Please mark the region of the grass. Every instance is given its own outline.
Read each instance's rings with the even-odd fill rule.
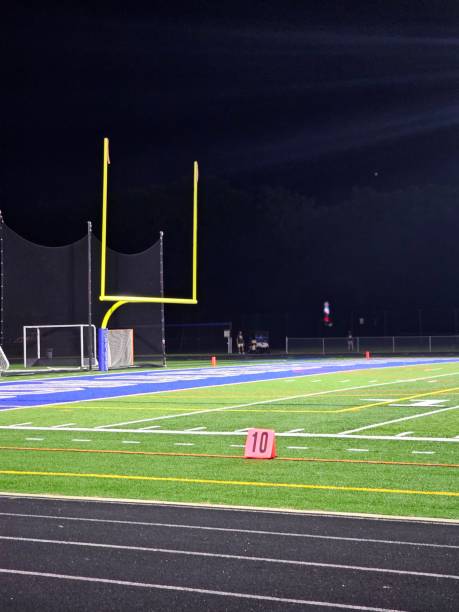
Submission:
[[[264,507],[357,512],[459,519],[459,443],[454,441],[459,432],[459,363],[445,363],[362,371],[350,371],[202,389],[0,412],[0,491],[74,495],[257,506]],[[278,459],[265,461],[243,460],[244,427],[276,429]],[[364,437],[319,437],[363,428],[354,435]],[[165,433],[143,432],[138,429],[156,425]],[[75,423],[64,430],[49,428],[67,423]],[[120,432],[93,429],[109,425]],[[10,426],[30,421],[29,429]],[[301,429],[300,434],[282,435],[293,429]],[[204,429],[200,432],[184,431],[199,427]]]

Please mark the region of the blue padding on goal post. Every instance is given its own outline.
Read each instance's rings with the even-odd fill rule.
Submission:
[[[99,371],[108,371],[109,367],[108,354],[108,329],[104,328],[98,328],[98,353]]]

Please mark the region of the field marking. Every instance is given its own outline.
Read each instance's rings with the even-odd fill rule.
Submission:
[[[458,406],[449,407],[431,411],[408,416],[400,418],[365,426],[358,428],[344,431],[339,435],[347,435],[355,433],[372,428],[379,427],[408,420],[429,416],[443,412],[459,408],[459,404]]]
[[[89,439],[72,439],[73,442],[90,442],[93,440]]]
[[[17,575],[32,576],[57,579],[62,580],[70,580],[133,587],[203,594],[242,599],[266,601],[279,603],[307,605],[317,607],[325,607],[350,610],[355,610],[363,612],[405,612],[401,610],[390,609],[320,601],[296,599],[236,592],[230,592],[171,585],[128,581],[63,574],[39,572],[0,568],[0,573]]]
[[[59,429],[65,427],[69,427],[77,424],[75,423],[64,423],[64,424],[52,426],[49,427],[52,429]]]
[[[348,439],[371,440],[403,441],[404,440],[424,442],[438,442],[455,443],[459,442],[459,436],[453,437],[439,437],[415,436],[408,438],[400,438],[395,435],[356,435],[344,432],[340,433],[301,433],[292,434],[280,432],[275,435],[279,437],[339,439],[345,440]],[[226,436],[238,436],[245,435],[249,429],[240,430],[218,431],[190,431],[179,429],[158,429],[152,430],[148,429],[124,429],[96,430],[93,428],[70,428],[57,431],[95,433],[103,432],[107,434],[120,433],[134,434],[185,435]],[[17,431],[37,431],[52,432],[56,431],[48,427],[31,426],[14,428]],[[0,426],[0,430],[10,430],[10,426]],[[410,416],[405,418],[413,418],[413,416],[424,416],[424,414]],[[453,409],[457,407],[452,407],[437,411]]]
[[[366,566],[319,562],[255,556],[218,553],[177,549],[114,544],[68,540],[60,540],[14,536],[0,536],[0,540],[7,541],[45,544],[114,550],[120,550],[157,553],[169,555],[174,555],[223,559],[296,566],[305,567],[317,567],[327,569],[335,569],[362,572],[378,573],[451,580],[459,580],[459,575],[396,569]]]
[[[459,387],[452,387],[454,388],[443,389],[435,391],[421,393],[404,397],[399,397],[394,401],[402,401],[404,402],[418,398],[423,397],[447,393],[459,390]],[[356,412],[368,408],[378,406],[382,406],[386,404],[390,404],[395,400],[386,400],[382,401],[378,400],[377,402],[353,407],[329,412],[349,412],[354,411]],[[404,405],[399,404],[400,407]]]
[[[151,422],[188,416],[193,416],[197,414],[216,413],[214,412],[226,411],[258,405],[265,404],[270,404],[283,401],[331,394],[346,391],[398,384],[401,381],[390,381],[382,383],[362,385],[345,388],[322,391],[270,399],[260,400],[253,402],[216,408],[201,410],[170,415],[165,415],[143,419],[98,426],[89,430],[105,431],[110,428],[114,431],[121,431],[112,429],[119,426],[145,422]],[[331,413],[339,413],[353,411],[357,411],[374,406],[382,406],[383,402],[379,402],[371,404],[349,408],[334,410],[326,410],[306,411],[308,412]],[[459,387],[449,389],[420,394],[404,398],[399,398],[399,400],[407,400],[427,395],[437,394],[450,391]],[[426,379],[430,377],[421,377],[413,379],[408,379],[402,382],[417,382]],[[458,376],[457,372],[444,374],[440,376]],[[87,431],[87,429],[77,429],[80,431]],[[239,384],[249,384],[247,383],[236,383]],[[282,409],[281,412],[286,412]]]
[[[318,490],[341,491],[389,494],[406,495],[440,496],[445,497],[459,497],[459,492],[453,491],[430,491],[410,489],[400,489],[327,485],[254,481],[223,480],[176,477],[166,477],[137,475],[94,473],[56,472],[20,470],[0,470],[0,474],[20,476],[35,476],[91,479],[116,480],[127,480],[151,482],[173,482],[187,484],[203,484],[207,485],[249,487],[268,488],[281,488],[305,490]]]
[[[302,450],[306,450],[310,447],[304,446],[287,446],[287,449],[295,449]]]
[[[25,423],[13,424],[8,427],[15,427],[31,425],[33,423],[31,422],[23,422]]]
[[[171,393],[196,391],[219,388],[230,386],[253,384],[258,384],[266,382],[280,381],[285,379],[306,378],[313,375],[311,372],[294,376],[287,376],[274,379],[249,381],[234,381],[226,383],[209,385],[202,387],[193,387],[181,389],[172,389],[166,390],[134,393],[127,396],[126,395],[114,396],[107,398],[89,398],[82,400],[72,400],[64,402],[58,402],[29,406],[18,406],[2,407],[0,412],[46,407],[49,408],[55,407],[61,409],[71,404],[82,404],[94,401],[102,401],[109,402],[118,399],[122,399]],[[363,385],[340,390],[342,391],[379,386],[411,382],[416,382],[433,378],[431,376],[406,379],[401,379],[373,385]],[[424,363],[409,363],[405,361],[404,363],[392,366],[387,366],[381,365],[380,370],[389,370],[422,366]],[[351,368],[346,370],[327,372],[322,372],[322,375],[333,375],[345,372],[349,374],[364,373],[369,370],[366,368]],[[450,372],[438,375],[437,378],[449,376],[458,376],[459,372]],[[202,411],[197,411],[194,413],[212,412],[224,409],[226,408],[221,408]],[[451,360],[444,360],[448,364],[455,364],[459,362],[456,358]],[[337,390],[330,390],[316,393],[319,394],[333,393]],[[316,394],[302,394],[294,397],[308,397]],[[187,414],[179,414],[178,416],[190,416]],[[176,370],[171,370],[169,374],[173,374]],[[174,414],[172,416],[163,418],[174,418]],[[35,379],[40,382],[44,379]],[[72,377],[73,380],[79,377]],[[115,374],[112,376],[117,376],[120,374]],[[387,360],[382,362],[387,363]]]
[[[66,453],[124,454],[151,456],[192,457],[205,458],[232,459],[245,460],[245,457],[241,455],[234,455],[210,453],[180,453],[169,451],[127,451],[116,449],[86,449],[67,447],[29,447],[7,446],[0,446],[0,450],[9,450],[35,452]],[[385,465],[393,465],[425,467],[459,468],[459,464],[443,463],[432,463],[405,461],[377,460],[363,460],[340,458],[304,457],[292,457],[278,456],[276,461],[296,461],[316,463],[351,463]],[[176,445],[193,446],[193,443],[176,443]],[[245,445],[233,445],[229,447],[245,448]],[[309,448],[307,447],[286,447],[289,448]],[[349,450],[358,450],[356,449],[346,449]]]
[[[173,444],[176,446],[194,446],[194,443],[184,443],[178,442]]]
[[[27,437],[29,438],[24,438],[28,441],[42,441],[45,439],[41,437]]]
[[[353,448],[348,448],[347,451],[354,452],[369,452],[369,449]]]
[[[403,432],[396,434],[396,437],[401,437],[408,436],[414,433],[413,431],[405,431],[407,432]]]
[[[159,527],[164,528],[173,528],[191,530],[216,531],[227,533],[238,533],[250,535],[271,535],[275,536],[326,540],[365,543],[370,543],[407,546],[440,548],[453,549],[459,549],[459,545],[449,544],[442,544],[426,542],[416,542],[370,538],[358,538],[346,536],[337,536],[295,532],[291,532],[259,530],[201,525],[196,525],[177,523],[149,522],[141,521],[130,521],[118,519],[108,519],[84,517],[74,517],[55,515],[49,515],[9,512],[0,512],[0,516],[31,518],[88,522],[127,525]]]
[[[414,450],[413,452],[412,450],[412,454],[426,454],[430,455],[435,454],[435,451],[418,451]]]

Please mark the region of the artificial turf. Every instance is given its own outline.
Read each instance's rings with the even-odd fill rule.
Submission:
[[[0,491],[145,499],[268,507],[438,517],[459,519],[459,442],[453,440],[459,435],[459,363],[446,363],[365,371],[357,371],[209,388],[39,408],[0,412],[0,427],[29,422],[31,429],[0,429]],[[399,421],[360,431],[364,438],[277,436],[278,459],[263,461],[243,460],[244,427],[268,427],[280,434],[296,429],[313,434],[335,434],[391,421]],[[119,432],[97,430],[92,428],[126,422]],[[139,432],[139,428],[155,425],[171,433]],[[73,422],[68,431],[48,428]],[[204,433],[183,432],[198,427],[205,427]],[[433,412],[428,416],[400,421],[404,418]],[[416,442],[413,437],[427,438]],[[390,440],[378,439],[390,435]]]

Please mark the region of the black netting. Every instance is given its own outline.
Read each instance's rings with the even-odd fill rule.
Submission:
[[[47,247],[33,243],[23,238],[3,224],[3,268],[4,274],[3,297],[4,312],[3,343],[6,354],[14,361],[20,361],[23,353],[23,325],[83,324],[88,322],[88,237],[62,247]],[[141,253],[127,255],[109,249],[107,253],[107,294],[160,296],[160,247],[159,242]],[[136,358],[153,361],[162,360],[163,346],[162,341],[161,304],[130,304],[120,308],[110,319],[109,328],[133,328],[135,336],[134,342]],[[92,318],[95,325],[100,326],[104,315],[112,303],[99,301],[100,285],[100,241],[92,237],[91,245],[92,273]],[[57,346],[50,346],[46,349],[53,349],[53,354],[72,356],[75,352],[73,336],[69,333],[67,337],[73,339],[66,342],[66,334],[56,334],[55,339],[59,338]]]

